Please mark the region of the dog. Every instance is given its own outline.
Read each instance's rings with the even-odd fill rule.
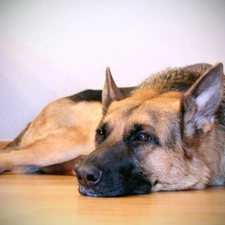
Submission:
[[[79,192],[83,195],[99,197],[109,197],[129,195],[146,194],[150,192],[202,189],[212,185],[225,185],[225,106],[223,65],[219,63],[213,66],[206,64],[199,64],[176,69],[169,69],[149,78],[133,91],[129,97],[125,98],[109,77],[103,90],[103,116],[96,132],[96,149],[82,161],[76,172],[79,183]]]
[[[106,71],[106,80],[103,90],[87,90],[72,96],[61,99],[49,104],[21,133],[18,137],[7,146],[0,154],[0,171],[27,172],[27,173],[38,172],[61,174],[76,175],[79,183],[79,191],[82,195],[106,197],[141,194],[145,194],[149,192],[200,189],[214,185],[225,185],[225,119],[224,78],[222,62],[213,66],[206,64],[197,64],[180,68],[168,69],[151,76],[140,85],[136,87],[124,88],[118,88],[115,83],[108,67]]]

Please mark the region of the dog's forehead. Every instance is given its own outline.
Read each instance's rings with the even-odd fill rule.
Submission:
[[[176,92],[169,92],[149,98],[138,98],[134,96],[120,101],[116,101],[112,102],[109,108],[107,113],[104,118],[104,121],[119,121],[116,123],[124,123],[126,120],[126,124],[133,123],[142,123],[144,124],[149,123],[149,120],[162,117],[162,120],[165,119],[165,115],[175,114],[179,113],[180,109],[180,94]]]

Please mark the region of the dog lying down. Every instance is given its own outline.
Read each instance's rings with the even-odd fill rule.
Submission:
[[[29,173],[40,172],[58,174],[76,175],[79,182],[79,192],[84,195],[93,196],[116,196],[142,194],[159,191],[202,189],[212,185],[225,185],[225,105],[223,64],[219,63],[213,66],[206,64],[197,64],[181,68],[168,69],[157,74],[153,74],[137,87],[133,88],[118,88],[114,82],[109,69],[106,70],[106,79],[103,91],[97,90],[87,90],[69,97],[62,98],[47,105],[37,117],[22,131],[20,135],[3,150],[0,155],[0,171],[24,172]]]

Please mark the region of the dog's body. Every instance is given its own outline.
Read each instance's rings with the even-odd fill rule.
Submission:
[[[199,189],[212,185],[224,185],[225,179],[225,116],[224,77],[222,63],[213,67],[207,64],[197,64],[187,67],[167,70],[152,76],[135,89],[118,89],[107,69],[107,77],[103,91],[86,91],[70,97],[61,99],[48,105],[28,127],[0,154],[0,171],[13,170],[27,172],[43,171],[49,173],[74,174],[74,168],[80,183],[79,192],[85,195],[98,196],[112,196],[147,193],[151,191]],[[88,154],[95,149],[94,136],[96,128],[96,150],[83,160],[77,170],[75,161],[79,160],[78,156]]]
[[[14,141],[10,142],[0,154],[0,172],[9,171],[19,173],[28,173],[41,172],[53,174],[60,174],[75,175],[74,171],[79,161],[83,158],[82,155],[86,155],[93,151],[95,147],[94,143],[95,131],[102,117],[102,90],[87,90],[77,94],[57,100],[47,105],[40,113],[21,133]],[[133,88],[121,88],[122,93],[126,96],[130,93]]]

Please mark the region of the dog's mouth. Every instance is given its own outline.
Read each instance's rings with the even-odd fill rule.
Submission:
[[[85,196],[98,197],[116,197],[132,195],[138,195],[149,194],[151,189],[151,186],[148,184],[131,191],[121,191],[119,188],[114,190],[109,190],[103,187],[105,185],[103,184],[98,187],[92,188],[81,185],[79,185],[79,193]]]

